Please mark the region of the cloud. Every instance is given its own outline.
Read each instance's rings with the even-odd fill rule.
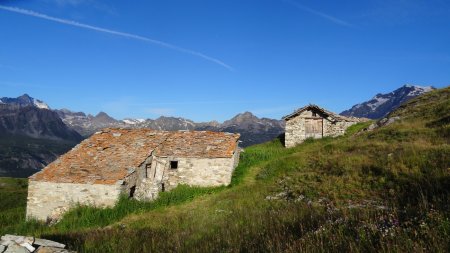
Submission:
[[[117,11],[108,4],[94,0],[45,0],[45,2],[56,5],[56,6],[64,8],[68,7],[70,8],[75,7],[79,7],[85,5],[85,6],[89,6],[89,8],[93,8],[101,11],[111,15],[117,15]]]
[[[184,48],[161,41],[142,36],[137,35],[103,28],[82,23],[77,22],[72,20],[64,19],[50,16],[30,10],[14,7],[0,5],[0,9],[11,12],[34,17],[51,21],[66,25],[73,26],[95,31],[114,35],[136,40],[142,41],[153,44],[180,52],[192,55],[210,62],[221,66],[233,72],[233,68],[229,65],[218,59],[209,56],[199,52]]]
[[[293,0],[281,0],[301,10],[308,12],[312,14],[328,20],[336,24],[343,26],[349,27],[353,27],[353,25],[345,21],[325,13],[311,8],[307,6],[301,4]]]

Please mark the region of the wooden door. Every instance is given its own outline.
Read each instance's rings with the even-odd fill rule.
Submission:
[[[309,118],[305,119],[305,137],[308,138],[322,138],[323,134],[323,119],[321,118]]]
[[[154,181],[155,182],[161,183],[163,180],[164,172],[166,165],[166,163],[158,162],[157,163],[155,168]]]

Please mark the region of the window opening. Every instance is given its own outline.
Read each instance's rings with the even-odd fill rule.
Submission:
[[[178,161],[170,161],[170,169],[177,169],[178,167]]]

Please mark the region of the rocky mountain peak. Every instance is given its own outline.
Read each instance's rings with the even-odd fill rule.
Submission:
[[[17,97],[17,100],[21,102],[26,103],[32,104],[33,102],[33,98],[29,96],[29,95],[25,93],[26,94],[24,94],[21,96]]]
[[[254,115],[250,112],[246,112],[238,114],[234,117],[232,119],[228,120],[223,123],[225,125],[234,124],[238,124],[246,122],[252,122],[257,121],[260,119]]]
[[[368,101],[355,105],[350,109],[342,112],[341,115],[345,116],[364,117],[368,118],[375,119],[381,118],[385,116],[390,112],[398,107],[410,99],[418,96],[435,89],[434,87],[430,86],[422,86],[416,85],[406,84],[391,92],[383,94],[379,93],[372,98]]]
[[[110,117],[108,114],[102,111],[98,113],[95,117],[95,118],[99,118]]]
[[[113,118],[106,113],[104,112],[100,112],[92,119],[95,121],[99,123],[105,124],[112,123],[116,123],[117,121],[117,120]]]
[[[28,94],[24,94],[16,98],[12,98],[6,97],[0,98],[0,103],[3,104],[8,104],[17,106],[22,107],[31,106],[36,107],[42,109],[50,109],[48,105],[42,101],[34,98],[28,95]]]

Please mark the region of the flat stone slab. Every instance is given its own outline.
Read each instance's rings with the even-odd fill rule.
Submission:
[[[2,242],[3,241],[12,241],[17,243],[18,244],[27,243],[31,245],[34,241],[34,239],[35,238],[31,237],[22,236],[12,235],[7,234],[1,237]]]
[[[33,252],[37,249],[30,244],[28,243],[22,243],[19,245],[27,249],[28,251]]]
[[[0,245],[3,246],[7,246],[13,243],[12,241],[8,241],[0,240]]]
[[[49,240],[44,239],[36,238],[33,244],[36,245],[48,247],[63,248],[64,248],[66,247],[67,246],[61,243],[56,242]]]
[[[26,249],[26,248],[19,245],[15,243],[10,245],[9,245],[7,249],[2,253],[30,253],[30,251]]]
[[[2,245],[0,245],[0,253],[2,253],[6,250],[6,246]]]

